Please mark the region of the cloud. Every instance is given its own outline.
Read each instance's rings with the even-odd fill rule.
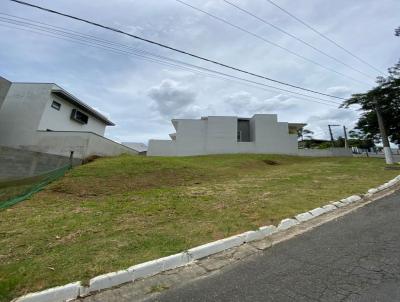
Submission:
[[[352,92],[352,91],[349,87],[343,86],[333,86],[328,88],[327,91],[328,94],[332,94],[339,97],[348,97]]]
[[[195,104],[197,96],[197,92],[195,90],[176,81],[171,79],[163,79],[161,83],[148,89],[147,94],[154,102],[154,108],[159,112],[161,116],[169,118],[186,117],[192,117],[201,114],[202,107]]]
[[[231,110],[236,114],[244,114],[249,115],[265,113],[273,113],[279,111],[293,109],[298,106],[291,97],[284,95],[280,94],[270,98],[266,99],[261,99],[245,91],[239,91],[224,97],[224,101],[226,105],[230,106]]]

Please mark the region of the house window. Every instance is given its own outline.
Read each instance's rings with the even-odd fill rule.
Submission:
[[[237,122],[237,141],[240,142],[249,142],[251,141],[250,132],[250,120],[246,119],[238,119]]]
[[[87,124],[88,122],[88,115],[87,115],[80,111],[76,109],[73,109],[71,113],[71,119],[76,121],[82,124]]]
[[[61,107],[61,104],[55,101],[53,101],[51,105],[51,107],[59,111]]]
[[[240,142],[242,141],[242,132],[241,131],[237,131],[237,141]]]

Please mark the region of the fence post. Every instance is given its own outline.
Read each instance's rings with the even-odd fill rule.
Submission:
[[[73,157],[74,151],[70,151],[69,163],[72,168],[73,165]]]

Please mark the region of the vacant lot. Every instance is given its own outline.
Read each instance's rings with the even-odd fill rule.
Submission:
[[[397,175],[398,171],[384,169],[383,159],[363,158],[307,158],[266,155],[222,155],[181,158],[156,158],[133,156],[123,156],[99,160],[72,170],[62,179],[53,183],[30,199],[6,210],[0,212],[0,301],[5,301],[25,293],[78,280],[86,281],[90,278],[99,274],[125,268],[144,261],[175,253],[200,244],[256,228],[262,225],[275,224],[281,219],[356,193],[362,193],[369,188],[383,183]]]

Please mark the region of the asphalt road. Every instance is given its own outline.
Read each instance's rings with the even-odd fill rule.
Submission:
[[[400,301],[400,192],[370,204],[336,220],[327,223],[297,237],[277,245],[256,256],[247,259],[237,264],[230,266],[218,273],[164,292],[148,301],[188,302],[193,301],[249,301],[253,302],[262,301],[364,301]]]

